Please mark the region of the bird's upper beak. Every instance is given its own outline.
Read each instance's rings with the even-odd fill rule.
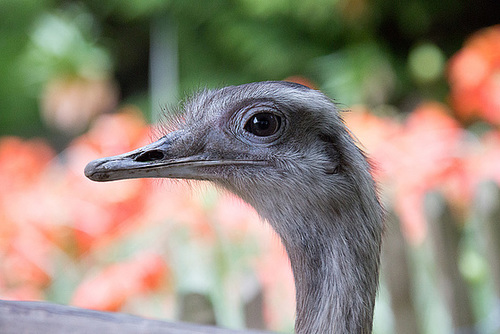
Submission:
[[[259,162],[251,160],[231,159],[226,159],[219,157],[213,157],[207,152],[198,152],[195,154],[191,154],[185,151],[181,153],[176,144],[178,137],[177,132],[173,132],[155,142],[133,151],[120,155],[98,159],[90,162],[85,168],[84,174],[93,181],[111,181],[124,179],[143,178],[174,178],[208,180],[213,180],[217,173],[217,168],[230,165],[259,164]]]

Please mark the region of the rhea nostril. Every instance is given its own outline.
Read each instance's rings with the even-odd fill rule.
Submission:
[[[148,162],[160,160],[164,158],[164,154],[162,151],[158,150],[152,150],[142,153],[135,158],[134,160],[138,162]]]

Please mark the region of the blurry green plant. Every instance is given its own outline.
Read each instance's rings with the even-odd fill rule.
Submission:
[[[60,10],[50,13],[45,13],[39,17],[34,27],[24,56],[20,61],[22,62],[26,80],[30,83],[45,83],[57,77],[73,76],[87,78],[102,77],[113,70],[112,60],[108,51],[97,44],[99,33],[97,28],[98,24],[92,15],[85,10],[83,6],[73,5],[64,10]]]
[[[351,106],[355,104],[365,104],[371,106],[376,106],[389,103],[395,92],[397,85],[397,78],[395,70],[391,62],[391,55],[376,44],[372,43],[364,43],[366,44],[355,45],[347,47],[342,50],[316,60],[316,71],[321,83],[322,90],[329,95],[335,97],[342,105]]]

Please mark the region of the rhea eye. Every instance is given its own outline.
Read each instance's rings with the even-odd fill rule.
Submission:
[[[275,114],[269,113],[259,113],[252,116],[245,125],[244,129],[249,132],[259,137],[265,137],[270,136],[276,133],[279,129],[281,125],[281,118]]]

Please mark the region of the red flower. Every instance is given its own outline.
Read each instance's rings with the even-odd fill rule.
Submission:
[[[0,144],[0,258],[2,265],[0,272],[1,279],[4,285],[2,295],[12,295],[14,290],[20,291],[24,284],[29,285],[34,289],[39,289],[50,283],[51,273],[51,252],[60,226],[48,223],[56,220],[48,208],[53,198],[44,186],[44,182],[48,176],[48,168],[55,155],[52,149],[42,141],[38,140],[24,141],[18,138],[1,138]]]
[[[473,35],[465,44],[462,50],[455,54],[449,63],[449,72],[448,76],[451,88],[450,97],[451,103],[460,118],[466,121],[473,120],[477,118],[481,118],[493,124],[500,125],[500,24],[481,30]]]
[[[408,239],[417,242],[424,239],[426,231],[426,224],[423,208],[423,198],[428,191],[437,188],[442,190],[453,202],[463,206],[471,196],[470,186],[464,166],[463,131],[460,126],[453,118],[449,116],[449,112],[445,106],[436,102],[423,103],[410,114],[404,123],[400,124],[390,119],[377,117],[367,111],[356,108],[345,116],[347,124],[366,149],[375,166],[376,174],[385,198],[389,198],[390,204],[399,216],[403,225],[403,229]]]
[[[160,255],[153,253],[142,253],[131,260],[111,265],[92,277],[87,279],[79,286],[74,295],[71,303],[76,306],[98,310],[111,311],[119,311],[126,303],[131,298],[159,289],[165,281],[168,272],[166,264]]]
[[[14,137],[5,137],[0,139],[0,183],[3,189],[3,193],[16,190],[30,188],[34,182],[37,182],[41,177],[42,172],[46,169],[48,164],[55,156],[54,151],[44,142],[40,140],[22,141],[24,140]]]
[[[66,188],[72,193],[68,201],[68,209],[74,229],[74,233],[80,254],[85,252],[103,242],[109,241],[109,237],[118,236],[125,227],[132,224],[144,211],[144,207],[153,185],[152,180],[135,180],[122,182],[104,183],[95,183],[85,178],[83,172],[85,165],[90,161],[96,158],[124,153],[150,142],[149,134],[150,130],[146,124],[140,112],[132,108],[128,108],[119,113],[110,115],[104,115],[98,118],[87,134],[80,137],[71,144],[65,152],[66,162]]]
[[[361,106],[355,106],[350,111],[343,114],[345,122],[357,141],[359,146],[368,153],[373,166],[375,176],[379,182],[383,182],[387,178],[391,178],[394,173],[395,166],[394,161],[399,156],[399,152],[394,144],[395,139],[400,138],[402,130],[402,125],[393,120],[376,116],[365,107]]]

